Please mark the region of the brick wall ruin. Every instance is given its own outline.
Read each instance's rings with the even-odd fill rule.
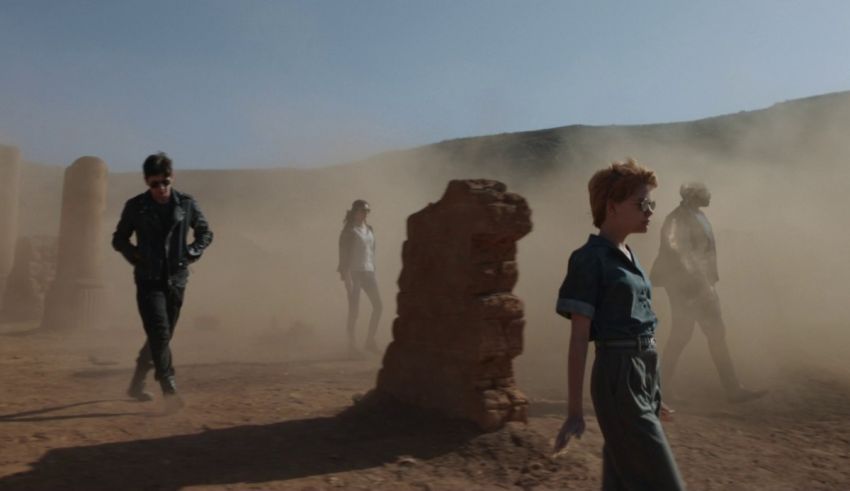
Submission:
[[[531,231],[530,210],[525,199],[507,191],[504,183],[488,180],[455,180],[450,182],[442,199],[407,218],[407,239],[403,247],[403,267],[398,283],[397,316],[393,325],[393,341],[387,349],[378,378],[377,390],[414,405],[438,410],[446,415],[471,420],[486,430],[497,429],[509,421],[525,421],[527,400],[516,387],[511,360],[523,351],[523,302],[511,292],[517,280],[516,242]]]

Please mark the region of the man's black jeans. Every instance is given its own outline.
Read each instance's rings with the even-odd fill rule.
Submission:
[[[160,381],[175,374],[169,345],[179,316],[183,301],[185,287],[172,286],[165,281],[137,281],[137,303],[146,334],[147,340],[139,352],[137,360],[137,369],[146,371],[151,368],[155,368],[155,378]]]

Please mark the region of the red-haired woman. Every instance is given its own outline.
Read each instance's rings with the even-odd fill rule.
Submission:
[[[556,439],[556,450],[562,449],[572,436],[580,437],[585,428],[582,400],[585,365],[589,342],[595,341],[596,350],[591,379],[591,394],[597,419],[604,438],[602,489],[607,490],[682,490],[684,485],[660,422],[661,396],[654,334],[657,322],[651,303],[651,285],[636,256],[625,242],[630,233],[646,233],[655,205],[650,196],[657,183],[654,173],[630,159],[596,172],[588,184],[594,226],[600,230],[570,256],[567,274],[559,292],[557,312],[571,320],[572,327],[568,361],[568,415]]]

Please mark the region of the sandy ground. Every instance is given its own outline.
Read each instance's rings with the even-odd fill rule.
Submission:
[[[30,332],[27,326],[3,326],[0,336],[0,489],[165,489],[384,489],[388,490],[499,489],[599,489],[601,436],[588,406],[588,430],[584,438],[572,443],[565,454],[553,459],[548,449],[565,413],[560,374],[539,378],[529,364],[520,374],[520,384],[533,400],[531,421],[489,434],[479,434],[464,424],[353,401],[372,387],[380,361],[378,357],[353,361],[327,354],[315,357],[255,356],[256,362],[214,361],[202,344],[175,343],[179,381],[187,406],[176,414],[165,414],[160,401],[136,403],[123,396],[139,334],[76,342],[67,334]],[[850,392],[848,385],[830,371],[792,371],[764,399],[745,405],[728,405],[712,392],[693,389],[679,406],[675,421],[665,425],[679,464],[690,490],[803,490],[850,489]]]

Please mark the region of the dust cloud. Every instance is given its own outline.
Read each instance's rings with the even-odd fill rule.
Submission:
[[[717,286],[728,330],[727,339],[744,384],[767,388],[780,383],[789,371],[826,370],[850,381],[850,370],[840,347],[850,345],[850,305],[845,278],[850,277],[850,234],[845,227],[850,169],[846,164],[850,143],[843,135],[850,126],[850,104],[844,94],[841,106],[829,101],[796,101],[766,110],[688,123],[631,127],[568,127],[543,131],[460,140],[385,154],[351,164],[308,170],[289,169],[189,171],[176,162],[175,188],[196,196],[216,236],[204,258],[193,266],[182,314],[173,343],[176,364],[234,362],[244,363],[343,357],[345,343],[346,294],[336,272],[337,240],[344,213],[354,199],[367,199],[374,209],[369,218],[377,237],[377,276],[385,307],[378,338],[380,345],[390,342],[406,217],[438,199],[452,178],[496,178],[527,198],[532,209],[533,231],[519,243],[519,283],[514,291],[526,302],[526,349],[516,362],[521,387],[544,397],[564,398],[568,323],[554,314],[554,303],[570,252],[582,244],[593,229],[585,186],[593,171],[630,155],[656,171],[660,185],[653,195],[659,204],[647,235],[630,236],[629,242],[648,271],[658,251],[658,234],[665,215],[678,205],[680,183],[699,179],[707,184],[714,198],[706,212],[716,232],[720,280]],[[104,257],[111,291],[112,325],[109,332],[69,334],[96,359],[108,359],[129,367],[144,337],[135,307],[131,269],[116,252]],[[56,233],[62,172],[30,164],[24,170],[20,234]],[[721,391],[704,339],[698,329],[680,363],[680,376],[709,391]],[[105,228],[111,233],[125,200],[145,190],[140,172],[111,174]],[[671,324],[665,291],[656,288],[653,304],[660,318],[658,335],[662,349]],[[370,304],[363,298],[357,340],[363,341]]]

